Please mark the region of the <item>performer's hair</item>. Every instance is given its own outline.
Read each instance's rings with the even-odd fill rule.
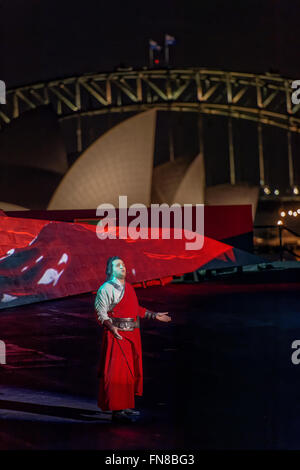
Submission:
[[[112,274],[112,269],[113,265],[112,264],[114,260],[121,259],[119,256],[112,256],[107,260],[106,271],[106,277],[108,281],[111,278]]]

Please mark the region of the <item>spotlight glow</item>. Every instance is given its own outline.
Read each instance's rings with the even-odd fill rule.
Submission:
[[[282,220],[278,220],[277,223],[277,225],[283,225],[283,224]]]
[[[286,216],[286,212],[285,211],[281,211],[280,215],[281,217],[285,217]]]

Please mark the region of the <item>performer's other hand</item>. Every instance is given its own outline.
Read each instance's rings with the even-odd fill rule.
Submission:
[[[121,339],[123,339],[121,335],[118,332],[118,328],[114,326],[112,326],[111,331],[115,338],[123,340]]]
[[[168,314],[168,312],[158,312],[156,316],[156,319],[163,322],[169,322],[171,321],[171,317]]]

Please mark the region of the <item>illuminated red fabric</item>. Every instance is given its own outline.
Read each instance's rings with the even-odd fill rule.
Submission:
[[[205,229],[205,235],[216,240],[221,240],[234,237],[245,233],[252,232],[253,228],[252,211],[252,205],[223,205],[219,206],[209,205],[204,205]],[[10,211],[6,213],[12,217],[19,218],[42,219],[71,222],[86,219],[95,219],[95,210],[75,210],[43,211],[32,211]],[[128,222],[132,220],[135,216],[128,216]],[[119,209],[116,210],[117,221],[119,216]],[[195,211],[195,206],[192,210]],[[150,207],[148,211],[150,214]]]
[[[123,338],[122,340],[115,338],[110,331],[105,328],[103,334],[99,371],[100,382],[99,387],[98,406],[103,410],[117,410],[129,408],[134,408],[135,404],[134,396],[137,395],[141,396],[143,392],[143,382],[142,353],[140,331],[138,327],[131,331],[118,331]],[[144,317],[146,309],[138,305],[138,301],[133,287],[126,281],[124,295],[120,302],[115,306],[113,312],[109,312],[109,316],[117,318],[132,318],[137,319],[137,316]]]
[[[252,206],[250,205],[223,205],[219,206],[204,206],[205,232],[205,236],[220,240],[230,238],[253,231]]]
[[[170,239],[162,239],[162,230],[160,226],[158,239],[118,239],[120,238],[101,240],[97,238],[95,225],[34,219],[24,215],[24,210],[20,218],[0,216],[0,309],[45,300],[94,291],[105,278],[105,267],[108,257],[117,255],[123,259],[127,268],[127,280],[133,284],[150,285],[149,281],[166,279],[204,267],[215,268],[214,259],[220,264],[237,263],[236,257],[237,251],[230,245],[217,240],[223,237],[229,237],[252,231],[251,206],[205,206],[204,211],[205,218],[204,227],[204,246],[199,250],[186,250],[186,242],[192,241],[186,239],[182,229],[170,227]],[[174,236],[175,230],[182,233],[182,238],[177,240]],[[245,256],[242,264],[248,262]]]
[[[174,239],[174,229],[170,229],[171,239],[114,239],[98,240],[94,227],[72,223],[23,219],[13,219],[9,217],[0,217],[0,242],[1,246],[0,255],[0,309],[33,302],[94,291],[105,278],[106,259],[117,254],[126,262],[128,282],[135,283],[157,279],[192,271],[232,248],[227,244],[205,237],[202,250],[187,251],[185,247],[186,239]]]

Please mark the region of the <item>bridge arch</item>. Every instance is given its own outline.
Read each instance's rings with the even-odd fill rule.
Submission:
[[[92,73],[34,84],[7,90],[6,104],[0,106],[0,124],[8,124],[27,110],[34,109],[42,105],[51,105],[60,121],[73,120],[78,153],[84,151],[81,122],[84,117],[126,112],[137,113],[153,108],[161,111],[182,112],[196,112],[201,120],[202,115],[224,116],[228,118],[228,128],[230,183],[236,183],[232,120],[239,119],[257,122],[260,184],[263,188],[266,184],[264,166],[263,126],[271,126],[283,129],[287,134],[287,145],[289,180],[290,187],[295,188],[294,164],[292,150],[291,137],[293,133],[300,134],[300,104],[293,104],[292,95],[294,91],[292,86],[293,80],[274,74],[256,74],[191,67],[185,68],[151,69],[144,68],[137,70],[129,69],[103,73]]]

